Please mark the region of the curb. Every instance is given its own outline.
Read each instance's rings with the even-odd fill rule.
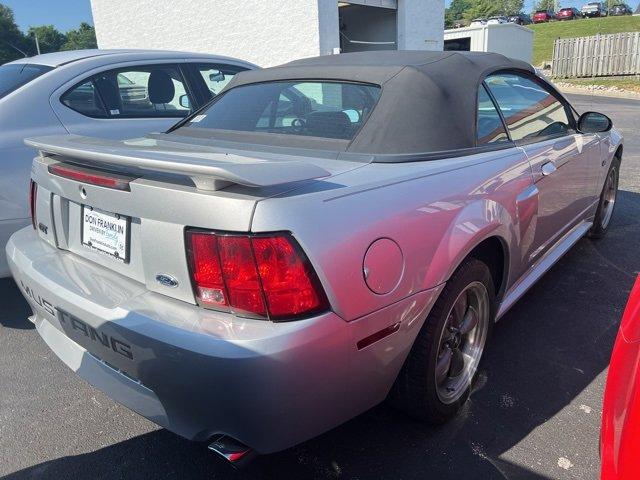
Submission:
[[[563,93],[572,94],[577,94],[591,96],[602,97],[619,98],[635,100],[640,100],[640,93],[631,92],[615,91],[597,90],[593,90],[586,88],[574,87],[570,87],[555,85],[558,90]]]

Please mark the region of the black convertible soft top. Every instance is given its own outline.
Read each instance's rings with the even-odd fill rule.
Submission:
[[[498,70],[517,70],[536,73],[530,64],[494,53],[407,51],[378,51],[325,56],[299,60],[276,67],[243,72],[235,76],[225,90],[246,84],[272,81],[308,79],[338,80],[376,84],[383,88],[380,100],[365,124],[346,149],[347,152],[374,154],[429,154],[476,147],[476,116],[478,87],[487,75]]]

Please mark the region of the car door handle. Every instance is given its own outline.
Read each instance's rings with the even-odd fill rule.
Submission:
[[[553,173],[557,170],[555,163],[551,161],[548,162],[542,165],[541,170],[542,170],[542,174],[545,176],[551,175]]]

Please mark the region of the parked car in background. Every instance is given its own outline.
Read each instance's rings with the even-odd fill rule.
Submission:
[[[471,21],[470,26],[479,26],[486,25],[487,23],[487,19],[485,18],[476,18]]]
[[[626,4],[616,4],[611,7],[609,11],[609,15],[614,16],[632,15],[633,14],[633,10]]]
[[[600,441],[601,463],[601,480],[635,480],[640,478],[640,416],[640,373],[638,369],[640,362],[640,277],[638,277],[632,290],[621,322],[611,358],[605,390]]]
[[[508,23],[508,19],[504,16],[493,16],[495,17],[491,17],[487,20],[487,24],[501,24]]]
[[[512,15],[508,17],[508,21],[511,23],[515,23],[521,25],[528,25],[532,23],[531,17],[527,14],[521,13],[517,13],[519,14]]]
[[[568,8],[563,8],[559,10],[556,14],[556,20],[574,20],[582,17],[582,14],[577,8],[572,7]]]
[[[0,192],[0,248],[3,249],[10,235],[29,223],[28,181],[35,150],[25,145],[23,141],[26,136],[66,133],[97,136],[114,139],[122,139],[154,131],[164,131],[217,94],[238,72],[256,67],[240,60],[212,55],[162,51],[81,50],[46,54],[19,60],[0,66]],[[0,255],[0,278],[10,274],[4,255]]]
[[[549,10],[539,10],[534,13],[532,17],[532,22],[535,23],[543,23],[548,22],[555,19],[555,17],[553,11]]]
[[[603,17],[607,16],[607,10],[604,4],[600,2],[591,2],[586,4],[582,7],[581,12],[583,16],[588,18],[599,17]]]
[[[623,138],[605,115],[589,111],[578,117],[568,101],[527,63],[491,53],[379,51],[325,56],[238,74],[216,100],[164,133],[123,141],[72,135],[40,137],[26,141],[41,152],[32,165],[33,225],[14,234],[6,247],[12,273],[34,313],[31,318],[44,341],[77,374],[130,408],[185,438],[202,441],[229,460],[285,449],[321,433],[387,399],[415,418],[441,424],[454,416],[468,399],[491,328],[533,284],[584,235],[600,239],[609,229],[617,192]]]

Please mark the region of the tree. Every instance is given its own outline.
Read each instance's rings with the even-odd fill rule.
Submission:
[[[473,5],[473,0],[452,0],[451,4],[445,11],[445,25],[448,27],[452,27],[456,22],[462,20],[464,17],[464,13]]]
[[[87,23],[82,22],[77,30],[71,30],[66,33],[66,41],[62,46],[61,50],[67,50],[88,49],[97,48],[97,42],[95,32],[95,28]]]
[[[466,8],[463,15],[466,20],[472,20],[476,18],[486,18],[501,15],[512,15],[521,12],[524,6],[524,0],[469,0],[470,6]],[[453,7],[453,1],[451,5]]]
[[[493,0],[474,0],[473,5],[464,13],[464,17],[468,22],[476,18],[486,18],[502,14],[501,13],[501,3]]]
[[[34,43],[36,34],[37,37],[41,53],[57,52],[61,50],[62,46],[66,43],[67,39],[65,35],[60,32],[52,25],[43,25],[45,26],[31,27],[29,30],[27,35]],[[35,47],[31,50],[35,50]]]
[[[13,12],[10,8],[0,4],[0,65],[7,62],[26,56],[20,50],[24,52],[27,47],[26,39],[15,23]]]
[[[556,3],[559,8],[559,3],[556,2],[556,0],[538,0],[535,5],[535,9],[536,11],[541,10],[550,10],[554,11],[556,7]]]
[[[522,12],[524,5],[524,0],[504,0],[501,2],[503,12],[501,12],[505,15],[513,15]]]

